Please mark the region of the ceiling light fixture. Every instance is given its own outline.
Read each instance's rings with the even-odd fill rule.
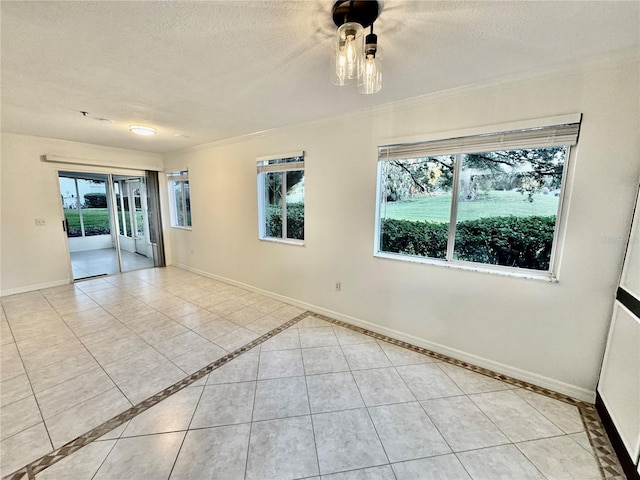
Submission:
[[[130,125],[129,128],[130,131],[138,135],[147,136],[155,135],[156,133],[156,129],[149,127],[144,126]]]
[[[342,86],[357,80],[357,91],[364,94],[376,93],[381,90],[382,68],[382,52],[377,43],[377,37],[373,32],[373,24],[379,15],[379,4],[377,0],[339,0],[333,5],[332,12],[333,20],[337,27],[337,35],[332,50],[331,80],[333,84]],[[370,27],[370,33],[365,36],[364,29]]]

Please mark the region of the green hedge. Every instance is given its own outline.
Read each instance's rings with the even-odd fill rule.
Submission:
[[[304,240],[304,203],[291,203],[287,205],[287,236],[291,239],[295,239]],[[282,238],[282,218],[281,211],[279,206],[273,206],[269,205],[267,208],[267,217],[266,233],[268,237]]]
[[[454,257],[460,260],[538,270],[548,270],[556,220],[556,216],[538,216],[520,217],[510,216],[485,218],[477,220],[459,222],[456,227],[456,236]],[[417,221],[387,219],[382,222],[381,250],[387,252],[400,253],[435,258],[445,258],[447,246],[448,224]]]

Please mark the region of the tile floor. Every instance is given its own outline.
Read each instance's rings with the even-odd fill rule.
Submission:
[[[106,249],[102,249],[73,252],[70,255],[73,274],[74,279],[79,279],[102,275],[111,275],[119,272],[117,253],[115,248],[110,248]],[[123,271],[127,271],[145,268],[149,268],[154,266],[152,258],[148,258],[142,255],[122,250],[121,254]]]
[[[219,359],[251,341],[256,345],[190,384],[87,445],[36,474],[36,479],[307,479],[355,480],[456,479],[603,479],[577,407],[358,332],[264,296],[173,268],[140,271],[2,299],[2,358],[1,457],[2,475],[7,475],[85,433],[135,405]],[[262,336],[289,321],[294,324],[262,343]]]

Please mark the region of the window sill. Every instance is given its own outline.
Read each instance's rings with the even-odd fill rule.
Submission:
[[[303,240],[288,239],[284,239],[269,237],[263,237],[258,239],[260,240],[260,241],[285,244],[296,246],[303,246],[305,245]]]
[[[391,260],[431,265],[441,267],[489,274],[549,282],[550,283],[558,283],[558,280],[553,273],[549,272],[523,271],[509,267],[505,267],[481,264],[469,262],[449,261],[441,260],[382,252],[375,252],[374,257]]]
[[[172,228],[180,230],[192,231],[192,227],[187,227],[181,226],[171,225],[171,229]]]

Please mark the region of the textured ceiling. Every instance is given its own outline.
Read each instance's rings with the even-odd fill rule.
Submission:
[[[509,76],[578,66],[624,52],[640,52],[640,2],[600,1],[491,2],[386,0],[375,28],[384,51],[383,89],[379,94],[367,96],[357,94],[354,87],[336,87],[329,83],[329,50],[334,27],[329,13],[334,0],[277,0],[235,1],[88,1],[1,1],[2,130],[6,131],[156,152],[165,152],[284,125],[293,124],[461,86],[493,81]],[[157,127],[158,136],[144,138],[131,135],[126,127],[132,123]]]

